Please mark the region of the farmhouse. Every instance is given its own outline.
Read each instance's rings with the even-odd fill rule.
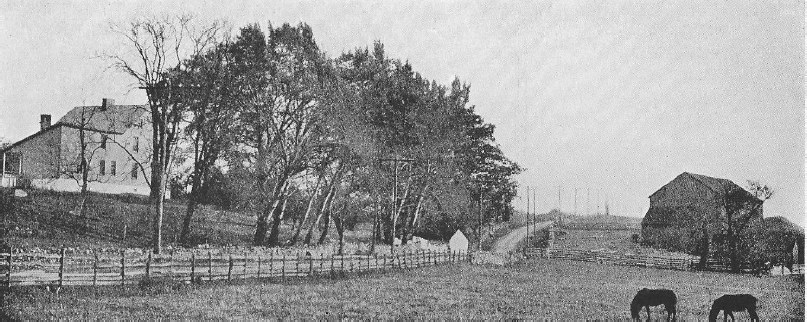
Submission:
[[[1,150],[2,164],[0,187],[31,186],[37,188],[61,191],[80,191],[84,166],[88,174],[88,190],[98,192],[118,194],[124,193],[148,195],[150,190],[147,182],[150,178],[149,162],[151,142],[150,120],[147,107],[135,105],[115,105],[113,99],[103,99],[100,106],[79,106],[72,109],[55,124],[51,124],[51,116],[46,114],[40,115],[40,130],[33,134]]]
[[[642,222],[642,233],[643,243],[647,245],[692,253],[698,253],[705,248],[715,250],[708,245],[721,238],[729,230],[726,219],[727,209],[740,208],[733,213],[741,214],[744,219],[751,221],[762,217],[762,201],[741,187],[729,180],[684,172],[649,196],[650,200],[650,207]]]

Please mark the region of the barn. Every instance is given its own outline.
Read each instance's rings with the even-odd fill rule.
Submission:
[[[712,253],[716,250],[715,241],[719,241],[727,232],[729,228],[726,219],[727,208],[731,209],[732,205],[739,205],[739,210],[733,213],[743,214],[748,223],[762,218],[762,201],[752,194],[730,180],[684,172],[649,196],[651,206],[642,221],[642,241],[645,245],[696,254],[700,254],[705,250]]]

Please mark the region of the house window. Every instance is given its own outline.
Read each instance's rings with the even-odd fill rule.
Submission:
[[[102,135],[101,146],[101,148],[106,149],[107,145],[108,136],[106,135]]]
[[[99,174],[101,175],[105,175],[105,161],[103,160],[102,159],[99,163]]]
[[[113,176],[117,175],[116,174],[116,161],[111,161],[110,166],[110,174]]]
[[[139,150],[139,137],[134,137],[133,151],[136,152],[140,151]]]
[[[137,179],[138,177],[137,165],[135,163],[132,167],[131,175],[132,179]]]

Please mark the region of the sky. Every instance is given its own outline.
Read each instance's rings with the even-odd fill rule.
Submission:
[[[225,19],[236,29],[252,22],[262,25],[305,22],[312,27],[316,41],[331,57],[380,40],[390,57],[408,61],[424,76],[448,86],[455,77],[471,85],[471,102],[486,121],[496,126],[495,138],[504,153],[527,170],[517,177],[521,189],[515,207],[525,209],[527,195],[536,196],[539,213],[554,208],[582,214],[604,211],[606,200],[611,214],[640,217],[648,210],[649,195],[684,171],[729,179],[744,187],[747,180],[758,180],[774,188],[776,194],[764,204],[765,216],[782,216],[805,226],[805,128],[804,3],[800,1],[567,1],[228,1],[0,1],[0,138],[13,142],[38,131],[39,114],[52,114],[55,121],[76,105],[99,105],[102,98],[114,98],[118,104],[144,104],[146,95],[128,77],[109,68],[101,54],[120,49],[120,38],[108,30],[109,23],[124,23],[140,16],[191,13],[201,20]]]

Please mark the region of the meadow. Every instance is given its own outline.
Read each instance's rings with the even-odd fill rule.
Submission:
[[[629,304],[634,294],[643,287],[673,289],[679,297],[678,316],[684,320],[706,319],[711,302],[722,294],[749,293],[760,299],[758,314],[763,319],[804,319],[804,276],[757,277],[722,273],[674,271],[557,260],[533,260],[505,267],[462,264],[366,275],[358,275],[340,279],[290,280],[286,281],[250,280],[229,284],[222,282],[187,287],[176,290],[170,288],[106,287],[97,290],[98,294],[91,288],[65,288],[59,296],[34,288],[20,288],[7,295],[4,301],[4,311],[13,318],[25,320],[56,319],[151,319],[157,318],[226,319],[307,318],[501,319],[505,318],[530,319],[629,319]],[[666,317],[661,306],[650,311],[654,318]],[[747,313],[738,313],[737,319],[748,319]]]

